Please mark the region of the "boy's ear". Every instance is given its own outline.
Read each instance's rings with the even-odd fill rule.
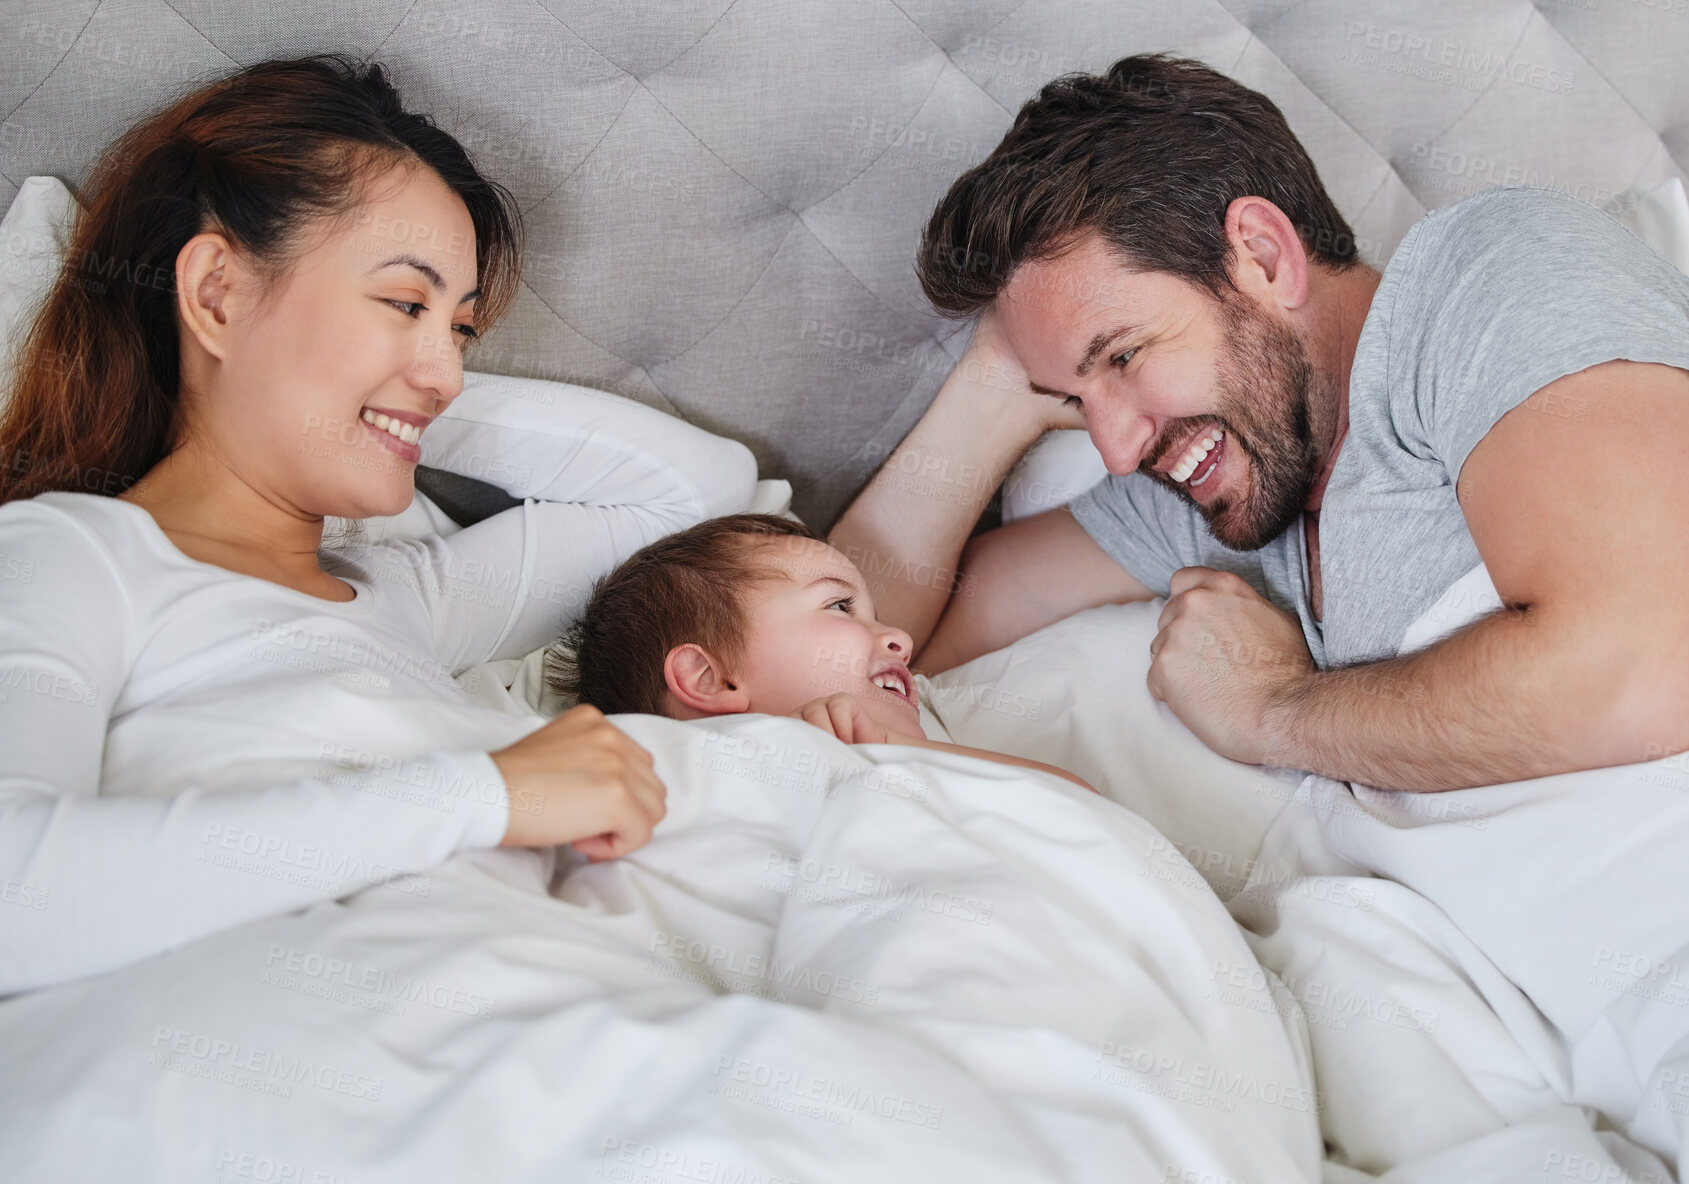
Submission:
[[[704,716],[740,713],[751,710],[748,691],[733,684],[724,667],[700,646],[693,642],[672,648],[665,660],[664,669],[665,681],[670,692],[684,708]]]

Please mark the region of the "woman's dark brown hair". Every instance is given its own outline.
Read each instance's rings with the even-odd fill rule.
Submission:
[[[1049,83],[1022,107],[1007,135],[986,160],[959,177],[931,215],[916,257],[922,290],[939,311],[955,316],[970,316],[992,302],[1020,264],[1056,255],[1087,231],[1101,234],[1127,267],[1173,273],[1223,298],[1230,288],[1231,249],[1223,227],[1230,202],[1242,196],[1263,196],[1287,215],[1315,260],[1340,271],[1357,262],[1355,238],[1320,182],[1315,166],[1271,100],[1195,61],[1156,54],[1121,58],[1104,75],[1068,74]]]
[[[786,577],[782,569],[755,561],[756,549],[784,536],[826,541],[804,524],[773,514],[737,514],[710,519],[665,537],[637,552],[596,583],[584,613],[544,655],[544,673],[548,686],[556,693],[612,713],[664,714],[664,662],[673,647],[695,642],[731,669],[743,657],[748,625],[742,601],[748,582]]]
[[[20,346],[14,391],[0,428],[0,503],[52,490],[121,494],[177,444],[180,354],[175,278],[176,258],[189,238],[212,229],[230,238],[272,285],[299,259],[313,231],[354,215],[372,181],[401,166],[425,165],[462,199],[474,225],[480,288],[475,320],[482,333],[503,316],[517,293],[521,244],[520,210],[510,192],[481,175],[458,142],[424,115],[407,111],[380,66],[337,53],[259,63],[199,88],[138,123],[106,148],[83,187],[66,263]]]

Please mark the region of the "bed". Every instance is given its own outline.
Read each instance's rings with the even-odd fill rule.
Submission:
[[[1681,758],[1420,799],[1224,760],[1200,745],[1142,685],[1158,600],[1083,613],[921,685],[929,731],[1071,767],[1105,792],[1096,800],[1061,780],[895,746],[844,747],[796,721],[744,716],[706,726],[627,716],[671,788],[670,815],[651,845],[616,865],[580,866],[568,854],[488,852],[190,945],[127,970],[0,1001],[0,1177],[348,1181],[432,1179],[1210,1181],[1678,1180],[1689,1091],[1687,774]],[[0,201],[10,206],[0,313],[21,315],[64,204],[109,136],[193,77],[268,56],[336,47],[373,53],[519,197],[530,225],[525,286],[512,318],[470,358],[481,382],[539,384],[521,406],[557,414],[606,390],[751,444],[764,479],[753,503],[825,529],[920,414],[968,336],[922,307],[909,263],[919,225],[950,179],[992,147],[1020,101],[1048,76],[1153,48],[1198,56],[1279,101],[1376,266],[1422,213],[1497,183],[1547,183],[1610,209],[1670,257],[1689,244],[1689,98],[1679,81],[1689,17],[1669,3],[1432,5],[711,3],[616,8],[560,3],[227,6],[84,3],[26,6],[0,49]],[[380,531],[449,530],[510,503],[497,486],[439,468],[418,477],[426,497]],[[1010,519],[1077,493],[1091,458],[1054,438],[1004,488],[999,514]],[[1479,567],[1403,636],[1410,650],[1488,609],[1495,594]],[[487,671],[489,685],[552,711],[531,659]]]

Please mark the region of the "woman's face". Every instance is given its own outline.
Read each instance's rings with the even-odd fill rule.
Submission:
[[[463,388],[462,349],[473,333],[476,290],[476,246],[472,221],[462,201],[431,169],[414,167],[395,170],[373,184],[367,202],[338,227],[317,229],[294,268],[261,300],[258,277],[233,257],[197,299],[220,304],[219,357],[204,348],[204,336],[184,334],[184,384],[204,398],[192,398],[189,434],[213,449],[218,460],[264,495],[305,515],[356,518],[400,513],[412,502],[419,433]]]

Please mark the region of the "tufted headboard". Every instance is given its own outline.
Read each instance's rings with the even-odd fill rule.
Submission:
[[[1689,159],[1689,0],[1066,0],[339,0],[0,0],[0,209],[29,174],[55,174],[76,190],[102,146],[141,114],[200,81],[264,58],[340,49],[385,62],[410,107],[432,113],[523,206],[528,236],[524,288],[510,318],[470,353],[472,369],[559,379],[610,389],[751,445],[765,476],[791,479],[798,514],[825,529],[929,403],[969,334],[925,307],[912,271],[913,249],[931,208],[956,175],[991,151],[1022,101],[1056,73],[1101,69],[1123,54],[1160,49],[1198,58],[1274,98],[1305,142],[1368,261],[1380,266],[1421,214],[1498,183],[1544,183],[1604,205],[1635,184],[1684,175]]]

